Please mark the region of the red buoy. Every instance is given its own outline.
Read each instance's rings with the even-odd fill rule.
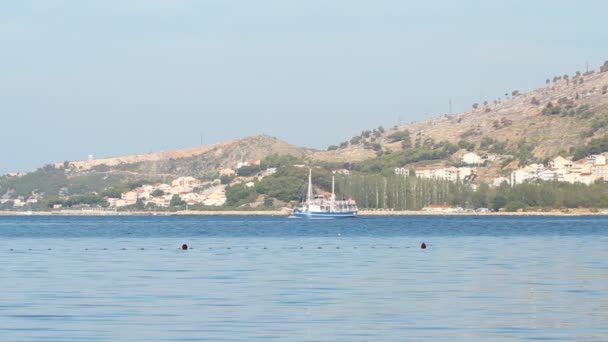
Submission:
[[[425,243],[424,242],[422,243],[420,248],[422,249],[426,249],[427,247]]]
[[[181,247],[182,250],[188,250],[188,245],[187,244],[183,244]]]

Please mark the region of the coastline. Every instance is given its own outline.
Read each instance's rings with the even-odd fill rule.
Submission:
[[[98,210],[61,210],[59,211],[0,211],[0,217],[3,216],[282,216],[286,217],[289,216],[289,212],[285,210],[261,211],[238,211],[234,210],[222,211],[187,211],[165,212],[135,211],[128,211],[122,212]],[[608,211],[604,210],[578,209],[571,209],[567,211],[560,210],[546,211],[497,212],[488,212],[484,213],[476,212],[454,212],[432,211],[404,211],[382,210],[360,210],[358,217],[393,216],[608,216]]]

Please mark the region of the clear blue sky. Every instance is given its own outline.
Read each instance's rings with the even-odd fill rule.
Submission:
[[[84,159],[88,154],[103,157],[198,146],[202,132],[206,144],[265,132],[299,145],[320,148],[342,141],[365,129],[394,126],[400,116],[404,123],[447,113],[450,97],[455,112],[469,109],[473,102],[492,100],[513,89],[527,90],[543,85],[546,77],[583,70],[587,61],[594,68],[608,58],[607,1],[523,1],[287,0],[187,0],[0,1],[0,108],[3,148],[0,157],[0,173],[30,170],[49,162]]]

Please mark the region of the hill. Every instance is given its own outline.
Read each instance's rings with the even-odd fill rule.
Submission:
[[[451,115],[445,115],[429,120],[386,129],[381,127],[363,132],[350,140],[329,148],[331,151],[316,154],[317,158],[325,160],[342,159],[349,155],[359,156],[359,160],[394,152],[400,153],[409,149],[420,147],[437,148],[449,143],[458,146],[459,149],[484,153],[493,153],[506,156],[503,161],[512,158],[516,163],[501,165],[514,168],[521,164],[534,161],[541,162],[558,155],[573,155],[576,149],[584,146],[594,139],[603,139],[608,133],[608,60],[602,68],[584,73],[577,72],[572,76],[566,75],[556,76],[545,81],[545,86],[528,92],[510,91],[503,97],[495,100],[472,104],[472,111]],[[402,159],[398,166],[408,165],[407,160]],[[459,158],[452,158],[452,163]]]
[[[167,178],[185,176],[203,177],[211,173],[215,173],[223,168],[232,168],[240,161],[255,159],[259,160],[273,154],[282,155],[290,155],[300,158],[304,158],[315,153],[315,150],[292,145],[279,139],[266,135],[256,135],[226,142],[209,145],[196,148],[138,155],[80,161],[57,163],[53,164],[57,168],[68,168],[68,176],[77,176],[91,172],[104,173],[108,175],[119,174],[124,174],[142,178]]]
[[[552,158],[558,155],[579,159],[589,155],[608,151],[608,60],[599,70],[558,76],[546,80],[545,86],[528,92],[510,91],[501,98],[472,105],[472,110],[454,115],[445,115],[429,120],[391,128],[380,127],[362,132],[349,140],[329,147],[327,152],[296,146],[267,135],[258,135],[191,149],[81,161],[66,161],[48,165],[30,173],[0,176],[0,207],[26,201],[33,208],[44,199],[47,208],[55,198],[79,204],[105,203],[105,199],[125,197],[125,192],[140,188],[145,183],[156,184],[153,190],[148,192],[162,193],[178,177],[189,177],[189,191],[197,194],[196,200],[203,204],[201,198],[224,198],[228,204],[264,203],[270,205],[278,199],[283,204],[298,197],[298,184],[306,177],[302,170],[279,169],[277,175],[261,181],[264,176],[273,175],[258,166],[242,171],[230,186],[216,183],[221,169],[237,169],[237,164],[248,161],[268,159],[282,165],[302,163],[319,166],[325,172],[316,176],[324,184],[316,184],[325,189],[332,170],[345,167],[361,174],[387,177],[395,175],[395,168],[402,168],[403,175],[409,175],[411,168],[424,166],[443,167],[461,166],[463,154],[471,151],[487,158],[466,181],[476,183],[491,182],[495,177],[510,175],[511,171],[532,163],[546,164]],[[373,181],[378,207],[378,178],[359,179],[363,183]],[[173,198],[167,194],[159,203],[169,203]],[[277,191],[276,187],[289,188],[289,193]],[[179,187],[171,190],[181,197]],[[290,156],[284,160],[273,156]],[[272,167],[271,163],[264,163],[264,167]],[[370,197],[360,192],[359,196]]]
[[[239,161],[255,159],[263,159],[271,155],[289,155],[301,158],[307,158],[316,152],[315,150],[294,146],[276,138],[265,135],[256,135],[226,142],[191,149],[81,161],[67,161],[51,164],[29,173],[18,175],[7,175],[0,177],[0,198],[35,198],[39,199],[58,196],[60,197],[91,192],[99,193],[122,184],[137,184],[143,181],[156,182],[168,182],[181,176],[191,176],[203,179],[218,178],[218,171],[224,168],[234,168]]]

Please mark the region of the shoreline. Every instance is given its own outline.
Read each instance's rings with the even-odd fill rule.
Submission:
[[[123,212],[99,210],[63,210],[59,211],[0,211],[0,217],[3,216],[282,216],[287,217],[290,213],[284,210],[264,211],[187,211],[165,212],[135,211],[127,211]],[[380,210],[360,210],[358,216],[361,217],[371,217],[390,216],[394,217],[407,216],[479,216],[483,217],[492,216],[608,216],[608,211],[605,210],[593,211],[589,209],[572,209],[566,212],[558,210],[552,211],[501,212],[489,212],[485,213],[471,212],[450,212],[428,211],[402,211]]]

